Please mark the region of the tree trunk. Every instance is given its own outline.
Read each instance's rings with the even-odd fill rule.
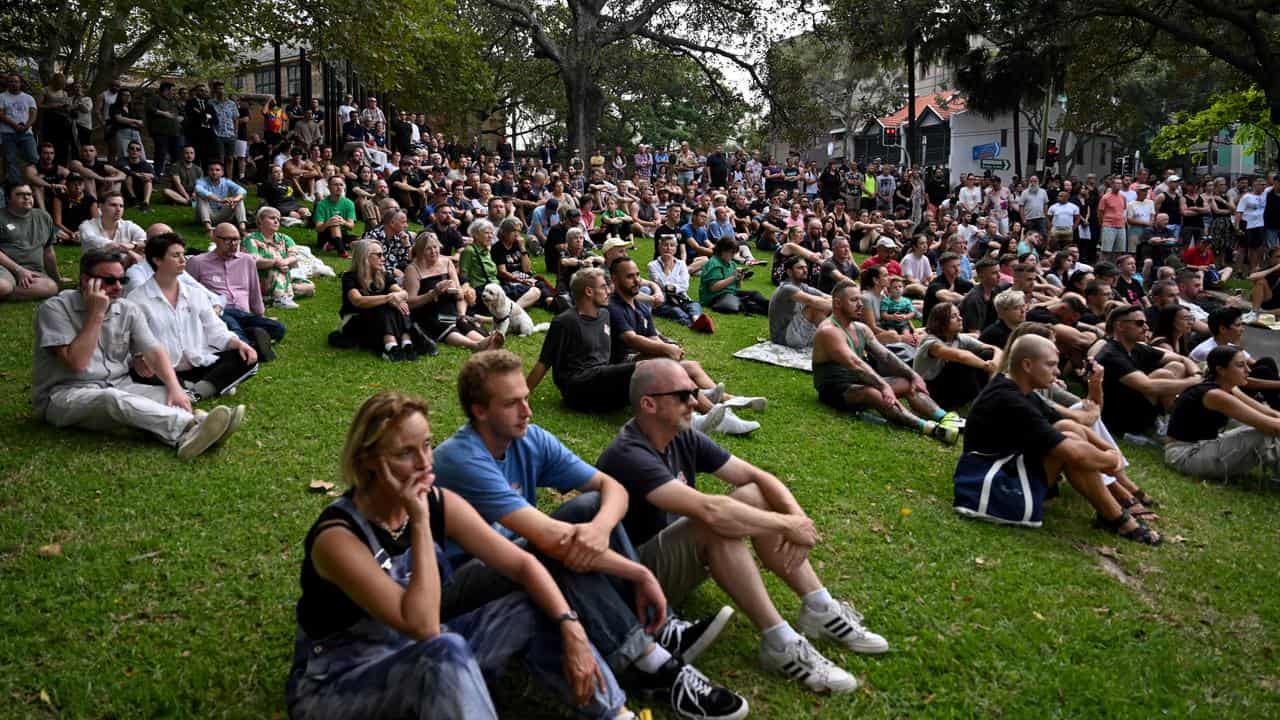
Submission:
[[[579,60],[570,67],[566,67],[563,76],[568,107],[567,128],[569,148],[577,148],[582,159],[585,163],[593,153],[601,115],[604,95],[590,68],[590,63]]]
[[[918,156],[918,145],[917,141],[918,133],[914,102],[916,93],[915,72],[915,48],[914,37],[908,37],[906,45],[906,64],[908,97],[907,102],[907,130],[905,138],[900,138],[900,142],[905,139],[907,151],[907,165],[923,165]]]
[[[1019,98],[1015,103],[1013,110],[1013,126],[1014,174],[1020,177],[1022,176],[1021,108],[1021,99]],[[1012,187],[1012,181],[1009,186]]]

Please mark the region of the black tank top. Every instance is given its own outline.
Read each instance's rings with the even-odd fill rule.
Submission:
[[[354,602],[338,586],[319,576],[312,563],[311,554],[315,539],[320,531],[334,525],[345,527],[368,548],[366,538],[354,519],[342,508],[330,504],[320,515],[309,531],[304,541],[304,557],[301,574],[302,595],[297,605],[297,620],[308,637],[319,639],[348,628],[369,614]],[[397,541],[386,529],[370,522],[376,537],[389,556],[396,557],[409,550],[412,536],[411,530],[407,526]],[[444,508],[443,496],[438,488],[433,488],[428,497],[432,536],[438,545],[445,537]],[[353,492],[349,490],[346,495],[350,500]]]
[[[1203,228],[1205,225],[1205,215],[1201,214],[1190,215],[1183,218],[1183,227]],[[1206,202],[1204,196],[1198,194],[1194,199],[1189,197],[1185,198],[1186,205],[1190,208],[1202,208],[1206,207]]]
[[[1227,424],[1229,419],[1226,415],[1208,408],[1204,405],[1204,397],[1207,392],[1214,389],[1220,389],[1216,382],[1206,381],[1186,390],[1179,396],[1168,425],[1168,437],[1173,440],[1183,442],[1197,442],[1216,438]]]
[[[1180,225],[1182,222],[1182,218],[1179,197],[1175,194],[1167,191],[1163,196],[1163,200],[1160,206],[1157,210],[1157,213],[1163,213],[1167,214],[1171,225]]]

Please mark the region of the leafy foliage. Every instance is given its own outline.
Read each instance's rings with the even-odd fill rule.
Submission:
[[[1152,151],[1157,157],[1166,158],[1187,154],[1195,145],[1203,143],[1210,137],[1217,137],[1224,130],[1228,130],[1235,142],[1243,144],[1248,152],[1257,152],[1264,149],[1268,141],[1280,143],[1280,126],[1272,122],[1266,95],[1254,85],[1246,89],[1220,95],[1207,106],[1193,112],[1179,112],[1173,122],[1160,128],[1151,144]]]

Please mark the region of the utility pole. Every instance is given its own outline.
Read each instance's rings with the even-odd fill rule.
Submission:
[[[905,146],[906,166],[917,164],[915,157],[917,148],[916,140],[917,134],[915,106],[914,102],[916,93],[915,80],[915,34],[913,30],[908,33],[905,52],[906,58],[907,88],[907,128],[904,146]]]
[[[1052,101],[1054,94],[1054,87],[1052,79],[1045,97],[1041,122],[1040,135],[1038,146],[1038,158],[1032,158],[1031,168],[1034,168],[1037,160],[1040,162],[1043,173],[1042,181],[1047,179],[1047,172],[1048,168],[1047,163],[1044,162],[1045,152],[1048,146],[1049,113],[1052,107]]]

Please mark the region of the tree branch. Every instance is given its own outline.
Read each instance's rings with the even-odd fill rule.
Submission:
[[[561,50],[547,34],[544,27],[531,8],[523,4],[506,0],[483,0],[490,5],[513,14],[510,20],[513,25],[524,28],[529,31],[533,41],[548,57],[555,65],[562,66],[564,62]]]
[[[1244,54],[1228,48],[1226,44],[1204,34],[1191,30],[1189,25],[1161,16],[1146,8],[1134,5],[1109,2],[1099,2],[1074,15],[1079,19],[1085,19],[1091,17],[1121,17],[1139,20],[1168,35],[1175,39],[1200,48],[1239,70],[1261,84],[1266,82],[1267,71]]]

